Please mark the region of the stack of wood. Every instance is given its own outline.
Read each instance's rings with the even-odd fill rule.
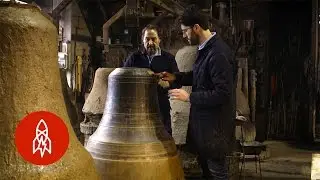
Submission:
[[[239,125],[236,129],[236,139],[240,139],[247,142],[254,141],[256,137],[255,118],[256,95],[256,74],[255,70],[250,70],[250,75],[249,77],[248,63],[247,58],[238,58],[239,66],[238,71],[238,75],[236,93],[236,101],[237,119],[244,121],[242,127],[243,139],[242,139],[241,128]],[[250,85],[250,91],[249,88],[249,83]],[[250,84],[249,82],[250,79]]]

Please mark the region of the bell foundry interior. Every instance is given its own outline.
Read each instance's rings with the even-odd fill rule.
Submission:
[[[320,1],[314,0],[112,0],[0,0],[0,180],[198,180],[227,179],[320,180],[320,57],[319,49],[320,35]],[[228,73],[229,69],[209,65],[199,68],[201,63],[207,62],[202,56],[214,56],[207,63],[218,63],[218,55],[202,54],[210,46],[211,38],[221,40],[229,50],[229,62],[232,67],[232,91],[230,97],[231,109],[225,110],[226,98],[218,102],[222,96],[214,95],[224,80],[216,78]],[[217,158],[205,161],[211,173],[224,174],[224,178],[216,176],[207,176],[202,162],[203,152],[209,153],[208,157],[218,157],[219,149],[228,149],[221,161],[224,165],[222,169],[212,170],[209,162],[218,162]],[[31,115],[39,111],[53,113],[57,119],[49,121],[42,117],[45,129],[32,124]],[[32,149],[31,136],[37,136],[34,141],[47,157],[36,158],[36,149]],[[207,93],[208,87],[212,96],[196,101],[196,93]],[[193,72],[192,84],[182,83],[188,75],[180,72]],[[218,151],[192,150],[201,147],[212,146]],[[230,133],[230,145],[224,144],[226,138],[221,134]],[[201,126],[204,121],[210,121],[219,131],[207,125]],[[207,41],[202,41],[203,32],[209,32],[210,36]],[[164,71],[171,73],[174,80],[166,80]],[[218,52],[220,48],[213,44],[211,52]],[[66,142],[60,152],[58,146],[59,142]],[[224,121],[219,123],[219,119],[228,119],[229,124]],[[205,119],[210,112],[212,117]],[[218,139],[219,133],[224,140]],[[193,136],[191,132],[200,132]],[[189,18],[198,16],[206,18]],[[210,103],[216,106],[205,106]],[[191,11],[191,6],[197,10]]]

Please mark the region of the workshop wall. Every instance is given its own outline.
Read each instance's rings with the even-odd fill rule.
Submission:
[[[304,67],[305,59],[310,55],[311,35],[310,31],[311,19],[311,3],[306,2],[270,3],[243,2],[238,4],[234,14],[234,21],[238,29],[243,28],[243,20],[254,20],[254,26],[255,42],[253,47],[248,53],[249,69],[255,69],[257,73],[257,80],[256,125],[256,140],[263,141],[269,139],[286,139],[297,140],[297,137],[306,137],[308,132],[308,105],[307,97],[308,91],[304,82],[307,82],[304,72]]]
[[[270,27],[270,62],[269,69],[270,73],[269,77],[273,79],[270,97],[270,101],[268,127],[268,138],[277,139],[285,139],[305,141],[310,138],[310,134],[309,129],[311,129],[312,124],[310,123],[309,110],[310,107],[308,99],[308,94],[311,92],[308,83],[308,74],[305,73],[305,69],[308,68],[308,58],[311,54],[311,1],[307,1],[303,2],[273,3],[270,9],[271,14],[270,19],[272,23]],[[284,7],[288,10],[283,11]]]
[[[77,4],[76,3],[72,3],[72,33],[72,42],[75,47],[75,55],[77,56],[81,56],[84,48],[85,49],[87,53],[89,49],[89,44],[91,40],[90,33],[86,25],[86,23],[83,17]]]
[[[244,57],[248,59],[248,66],[249,70],[253,69],[257,72],[256,91],[256,117],[255,121],[256,131],[256,140],[262,141],[266,140],[267,128],[267,115],[269,87],[268,74],[268,69],[269,59],[268,55],[269,39],[269,29],[270,25],[269,18],[269,5],[267,2],[263,3],[244,2],[233,5],[238,8],[234,8],[233,21],[236,27],[237,31],[243,30],[244,26],[244,20],[253,20],[254,22],[253,27],[254,25],[254,42],[248,51],[246,52]],[[236,37],[236,42],[238,41],[240,37]]]
[[[59,21],[60,26],[64,29],[63,34],[63,42],[64,42],[68,43],[71,47],[70,46],[71,51],[69,55],[69,56],[73,58],[70,58],[72,64],[74,61],[74,57],[77,56],[81,56],[84,48],[88,52],[89,48],[89,44],[91,41],[90,33],[87,27],[84,19],[77,4],[73,2],[68,5],[65,10],[61,13],[63,18]]]

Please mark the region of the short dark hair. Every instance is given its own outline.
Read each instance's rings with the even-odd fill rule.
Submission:
[[[150,30],[155,30],[157,33],[159,37],[158,27],[155,25],[149,24],[143,28],[142,33],[142,38],[144,36],[145,32],[145,31]]]
[[[205,30],[209,29],[209,17],[206,15],[200,12],[200,10],[196,5],[192,4],[193,5],[188,6],[185,10],[180,18],[180,23],[186,26],[190,26],[191,27],[195,25],[196,24],[198,24],[201,28]]]

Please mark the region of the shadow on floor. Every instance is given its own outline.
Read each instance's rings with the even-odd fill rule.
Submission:
[[[288,143],[289,147],[294,148],[301,150],[314,151],[320,151],[320,142],[315,142],[307,144],[305,143],[289,142]]]

